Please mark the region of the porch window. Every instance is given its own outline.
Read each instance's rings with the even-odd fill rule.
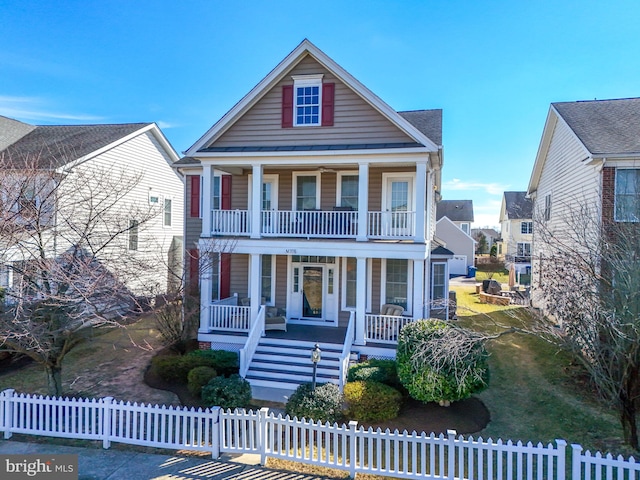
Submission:
[[[358,186],[359,180],[358,175],[340,175],[340,185],[339,183],[340,190],[339,207],[350,207],[354,210],[358,210]]]
[[[619,222],[640,222],[640,169],[616,169],[615,190],[615,220]]]
[[[271,255],[262,255],[261,282],[261,295],[264,299],[266,305],[273,305],[273,283],[272,279],[273,265],[273,259],[276,258]]]
[[[316,209],[319,203],[318,186],[319,182],[318,179],[318,175],[295,175],[296,187],[295,193],[296,195],[295,202],[296,210],[300,211],[305,210],[312,210]]]
[[[129,220],[128,241],[128,248],[130,251],[134,251],[138,250],[139,223],[137,220],[133,219]]]
[[[524,221],[522,222],[521,223],[521,234],[532,234],[533,232],[533,222],[530,222]]]
[[[357,262],[355,257],[347,257],[345,263],[344,271],[345,279],[345,303],[344,307],[348,309],[356,309],[357,276]]]
[[[406,312],[408,304],[407,301],[409,289],[408,280],[409,278],[408,263],[407,259],[386,259],[386,266],[385,297],[385,303],[401,305]]]
[[[211,206],[212,210],[221,210],[221,178],[218,176],[214,176],[212,179],[212,201]]]
[[[431,297],[431,301],[435,303],[441,300],[447,296],[445,291],[446,283],[446,263],[432,263],[432,280]]]
[[[220,299],[220,254],[216,253],[212,253],[210,256],[210,265],[208,266],[210,270],[211,286],[211,301],[215,301]]]

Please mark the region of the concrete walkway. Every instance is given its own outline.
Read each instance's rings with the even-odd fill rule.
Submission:
[[[215,460],[205,456],[201,457],[181,456],[177,451],[175,455],[144,453],[120,448],[103,449],[99,446],[79,447],[26,442],[11,440],[0,440],[0,455],[13,454],[42,454],[46,455],[67,454],[78,454],[78,480],[186,480],[197,479],[218,480],[227,479],[250,480],[318,480],[324,478],[315,476],[270,469],[258,466],[259,456],[255,455],[225,456]]]

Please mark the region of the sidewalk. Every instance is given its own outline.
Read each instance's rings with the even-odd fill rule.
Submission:
[[[217,480],[228,479],[251,480],[319,480],[323,478],[315,476],[264,468],[258,465],[259,459],[258,455],[223,456],[215,461],[209,457],[192,457],[176,455],[142,453],[130,450],[106,449],[99,447],[77,447],[6,440],[0,440],[0,455],[13,454],[77,454],[79,466],[78,479],[83,480],[193,480]]]

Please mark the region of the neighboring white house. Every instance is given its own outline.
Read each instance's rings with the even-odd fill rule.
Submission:
[[[603,222],[640,222],[640,98],[551,103],[527,192],[532,199],[534,218],[545,223],[546,229],[561,234],[572,214],[583,211],[583,207],[588,207],[596,224]],[[540,244],[537,240],[538,233],[534,230],[533,245],[533,284],[534,290],[540,274]],[[572,240],[567,236],[566,243],[570,247]]]
[[[445,244],[446,248],[454,253],[454,257],[449,260],[450,276],[466,275],[469,267],[475,266],[475,246],[476,242],[471,235],[471,225],[474,221],[473,204],[471,200],[440,200],[437,204],[436,217],[437,221],[436,228],[436,237]]]
[[[0,286],[18,295],[17,266],[33,260],[34,248],[43,247],[48,258],[56,258],[74,244],[74,234],[65,234],[78,226],[62,225],[63,219],[89,218],[92,201],[96,212],[105,212],[95,224],[85,224],[94,229],[93,238],[112,236],[117,239],[95,255],[101,266],[108,269],[115,264],[115,249],[127,250],[126,257],[121,255],[122,263],[132,267],[139,260],[147,266],[135,274],[126,282],[126,287],[137,296],[151,297],[179,287],[182,265],[183,205],[183,182],[171,165],[180,158],[155,123],[108,124],[96,125],[33,126],[0,116],[0,157],[3,167],[3,207],[17,223],[30,221],[26,213],[29,208],[48,210],[52,214],[39,216],[35,228],[39,237],[37,246],[29,235],[12,235],[6,229],[0,235]],[[123,192],[115,206],[100,205],[107,195],[101,195],[101,181]],[[116,218],[108,212],[129,212],[132,218]],[[10,192],[13,186],[23,191]],[[142,217],[151,219],[143,224]]]
[[[440,187],[440,171],[443,163],[441,109],[397,112],[306,39],[198,140],[175,166],[186,178],[186,221],[187,277],[194,285],[199,279],[201,311],[199,338],[202,347],[241,350],[241,373],[256,387],[291,389],[312,379],[308,353],[317,340],[323,352],[319,373],[324,381],[343,382],[350,353],[393,358],[399,329],[408,322],[431,316],[433,303],[448,299],[448,251],[432,243],[435,227],[435,197]]]
[[[500,254],[504,256],[507,269],[514,265],[516,274],[531,274],[531,258],[533,234],[533,202],[526,196],[526,192],[511,191],[504,193],[499,217],[501,229]]]

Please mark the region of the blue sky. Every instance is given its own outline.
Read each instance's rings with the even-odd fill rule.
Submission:
[[[633,1],[459,1],[455,0],[357,1],[182,1],[112,0],[104,1],[0,0],[0,115],[35,124],[157,122],[178,153],[184,151],[305,38],[311,41],[396,110],[443,108],[445,164],[443,171],[443,199],[473,199],[477,226],[497,225],[502,191],[526,189],[550,102],[631,97],[640,96],[640,3]]]

